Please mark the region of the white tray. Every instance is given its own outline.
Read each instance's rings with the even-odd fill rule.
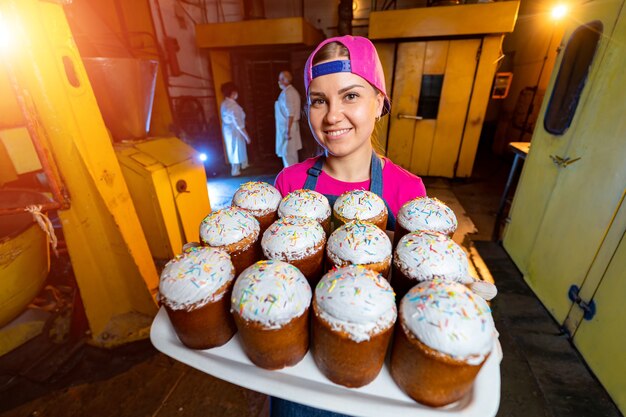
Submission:
[[[269,371],[256,367],[247,357],[241,347],[237,333],[227,344],[220,347],[206,350],[195,350],[187,348],[178,340],[165,309],[161,308],[152,325],[150,337],[153,344],[159,351],[179,361],[222,380],[262,393],[318,408],[325,409],[354,416],[369,417],[391,416],[416,417],[446,416],[471,417],[486,417],[495,416],[499,406],[500,394],[500,372],[499,365],[502,358],[502,354],[499,342],[478,375],[472,391],[460,401],[442,408],[433,408],[417,403],[398,388],[391,376],[386,363],[377,378],[365,387],[357,388],[347,388],[329,381],[317,368],[310,352],[296,366],[276,371]]]

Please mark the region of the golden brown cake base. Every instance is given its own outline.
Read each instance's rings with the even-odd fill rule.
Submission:
[[[233,313],[234,319],[238,329],[243,350],[251,361],[256,365],[262,368],[273,370],[295,365],[307,354],[309,343],[309,308],[300,316],[295,318],[279,329],[266,329],[258,323],[242,319],[237,312]]]
[[[238,242],[232,244],[216,247],[224,250],[229,253],[231,260],[235,269],[235,277],[239,276],[239,274],[249,266],[262,259],[262,252],[260,242],[257,235],[257,238],[247,237]]]
[[[478,373],[484,363],[477,365],[470,365],[462,361],[456,360],[447,355],[436,351],[423,344],[415,337],[406,335],[400,324],[395,334],[391,357],[390,371],[394,380],[411,398],[425,405],[436,407],[443,406],[459,400],[469,392]]]
[[[395,249],[400,239],[405,235],[409,233],[409,231],[400,225],[400,223],[396,220],[395,228],[394,233],[394,238],[392,247],[395,251]]]
[[[369,219],[360,219],[358,220],[370,222],[381,229],[381,230],[386,231],[386,227],[388,219],[388,214],[389,213],[385,212],[373,218]],[[345,218],[333,211],[334,223],[335,230],[344,224],[357,219],[349,219]]]
[[[244,270],[251,265],[262,259],[262,251],[260,246],[260,242],[255,242],[247,248],[230,252],[231,260],[235,269],[235,276],[237,277]]]
[[[323,220],[316,220],[322,227],[325,233],[327,239],[332,231],[331,228],[331,216],[330,216]]]
[[[396,295],[396,303],[399,304],[401,300],[412,287],[420,283],[418,280],[407,277],[402,271],[402,270],[393,263],[392,268],[392,272],[391,285]]]
[[[382,275],[385,279],[389,280],[389,274],[391,267],[391,256],[385,261],[376,263],[362,264],[357,264],[359,265],[376,272]],[[334,268],[338,268],[350,265],[354,265],[349,262],[344,262],[339,265],[335,264],[328,255],[328,265],[327,269],[328,271]]]
[[[259,237],[260,235],[259,241],[263,235],[264,231],[273,223],[278,219],[278,215],[277,211],[273,211],[264,215],[258,215],[253,213],[254,217],[259,221],[260,227],[260,232]]]
[[[317,247],[315,252],[311,255],[301,259],[292,260],[288,259],[283,259],[284,261],[289,263],[298,268],[306,278],[313,291],[323,274],[324,256],[324,242]]]
[[[393,326],[377,335],[372,336],[369,340],[358,343],[350,339],[346,333],[332,330],[329,324],[319,317],[317,313],[317,305],[314,299],[313,303],[312,332],[311,349],[313,357],[320,371],[332,382],[348,387],[362,387],[375,379],[382,368],[393,330]]]
[[[186,346],[193,349],[207,349],[223,345],[230,340],[237,330],[234,321],[230,312],[230,301],[234,280],[228,284],[229,288],[221,299],[207,304],[199,308],[192,310],[172,310],[166,304],[165,307],[171,322],[180,340]]]
[[[401,226],[399,222],[397,220],[396,223],[394,234],[393,249],[395,250],[396,247],[400,239],[405,235],[409,233],[418,232],[423,230],[418,230],[412,231],[408,230]],[[445,235],[451,238],[453,237],[454,233],[455,232],[452,232]],[[434,233],[438,233],[440,232],[436,232]]]

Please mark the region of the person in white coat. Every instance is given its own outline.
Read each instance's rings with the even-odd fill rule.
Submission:
[[[251,143],[251,139],[245,127],[245,114],[242,108],[236,101],[238,97],[238,90],[235,84],[231,82],[226,82],[220,88],[225,100],[221,103],[220,110],[222,125],[222,132],[228,160],[231,165],[231,175],[236,176],[240,175],[242,169],[246,169],[248,165],[248,161],[246,145]]]
[[[298,152],[302,147],[299,125],[301,110],[301,101],[299,93],[292,85],[292,75],[287,71],[283,71],[279,73],[278,85],[282,90],[275,104],[276,138],[276,154],[283,159],[284,168],[298,163]]]

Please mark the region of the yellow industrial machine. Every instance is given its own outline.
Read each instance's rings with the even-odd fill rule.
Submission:
[[[586,361],[622,411],[626,411],[626,363],[623,359],[626,348],[626,335],[623,331],[623,318],[626,313],[622,296],[626,293],[626,149],[624,145],[626,85],[622,81],[623,70],[626,65],[626,18],[623,0],[582,2],[571,10],[562,44],[534,133],[510,213],[510,222],[504,232],[504,246],[524,275],[526,281],[559,323],[563,324]]]
[[[181,252],[183,243],[198,240],[198,225],[210,210],[204,169],[194,149],[175,137],[148,138],[158,65],[156,61],[143,59],[97,57],[99,58],[82,58],[106,125],[111,134],[115,150],[126,182],[153,257],[162,260],[168,260]]]
[[[13,323],[14,319],[19,316],[26,307],[41,290],[50,269],[50,253],[47,235],[28,212],[0,216],[0,330],[0,356],[9,351],[38,334],[43,328],[47,314],[31,314],[29,319]],[[30,191],[5,189],[0,191],[0,208],[9,208],[21,203],[25,205],[41,204],[50,200],[42,193]],[[4,329],[8,323],[12,323],[9,328]]]
[[[153,258],[170,258],[188,240],[194,240],[201,214],[210,211],[203,166],[196,162],[194,150],[174,137],[152,139],[145,135],[138,140],[119,142],[114,149],[110,135],[116,130],[106,127],[103,117],[102,95],[97,99],[64,13],[63,3],[34,0],[8,0],[0,3],[1,50],[0,81],[1,109],[6,116],[0,123],[0,130],[26,127],[41,163],[46,166],[49,184],[57,184],[55,203],[90,329],[92,342],[100,346],[111,347],[147,336],[152,317],[157,311],[155,296],[158,286],[158,275]],[[137,19],[146,20],[150,13],[148,3],[132,2]],[[162,111],[154,125],[158,134],[165,133],[162,127],[171,117],[169,111]],[[160,110],[168,100],[157,99]],[[7,256],[6,248],[0,256]]]
[[[153,257],[167,260],[181,252],[183,243],[199,240],[199,225],[210,209],[203,166],[198,161],[197,152],[178,138],[154,138],[122,144],[116,144],[115,149],[149,246]]]

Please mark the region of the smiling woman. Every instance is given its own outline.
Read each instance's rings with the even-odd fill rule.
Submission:
[[[336,73],[327,75],[325,80],[314,79],[310,87],[309,123],[312,131],[319,144],[331,155],[338,159],[347,157],[359,159],[364,155],[368,161],[372,151],[372,146],[370,138],[375,126],[376,118],[370,115],[381,113],[383,104],[383,95],[358,76],[353,74]],[[366,164],[364,171],[357,174],[361,177],[346,179],[358,181],[369,178],[369,171]],[[328,168],[332,171],[333,165],[329,164]],[[329,172],[333,177],[338,173]]]
[[[322,155],[283,169],[276,178],[275,185],[283,196],[297,189],[310,189],[325,195],[332,206],[341,194],[355,190],[368,190],[382,198],[387,208],[388,216],[387,229],[393,230],[395,226],[395,217],[403,203],[427,194],[420,178],[398,166],[388,159],[375,153],[372,143],[372,135],[379,119],[390,112],[390,102],[386,92],[382,67],[374,45],[364,37],[343,36],[324,40],[307,59],[304,75],[309,126],[316,140],[324,150]],[[341,417],[341,415],[305,406],[273,397],[271,404],[272,417],[291,417],[308,416]]]
[[[382,67],[374,45],[364,37],[343,36],[324,40],[307,60],[304,77],[306,92],[309,126],[316,140],[325,151],[322,155],[284,169],[276,178],[276,186],[283,195],[302,188],[315,190],[325,195],[331,204],[344,192],[360,189],[372,191],[384,200],[389,212],[388,229],[392,230],[395,225],[395,216],[402,204],[416,197],[427,195],[424,186],[420,178],[398,166],[388,159],[375,153],[372,143],[372,135],[379,119],[389,113],[390,102],[386,92]]]

